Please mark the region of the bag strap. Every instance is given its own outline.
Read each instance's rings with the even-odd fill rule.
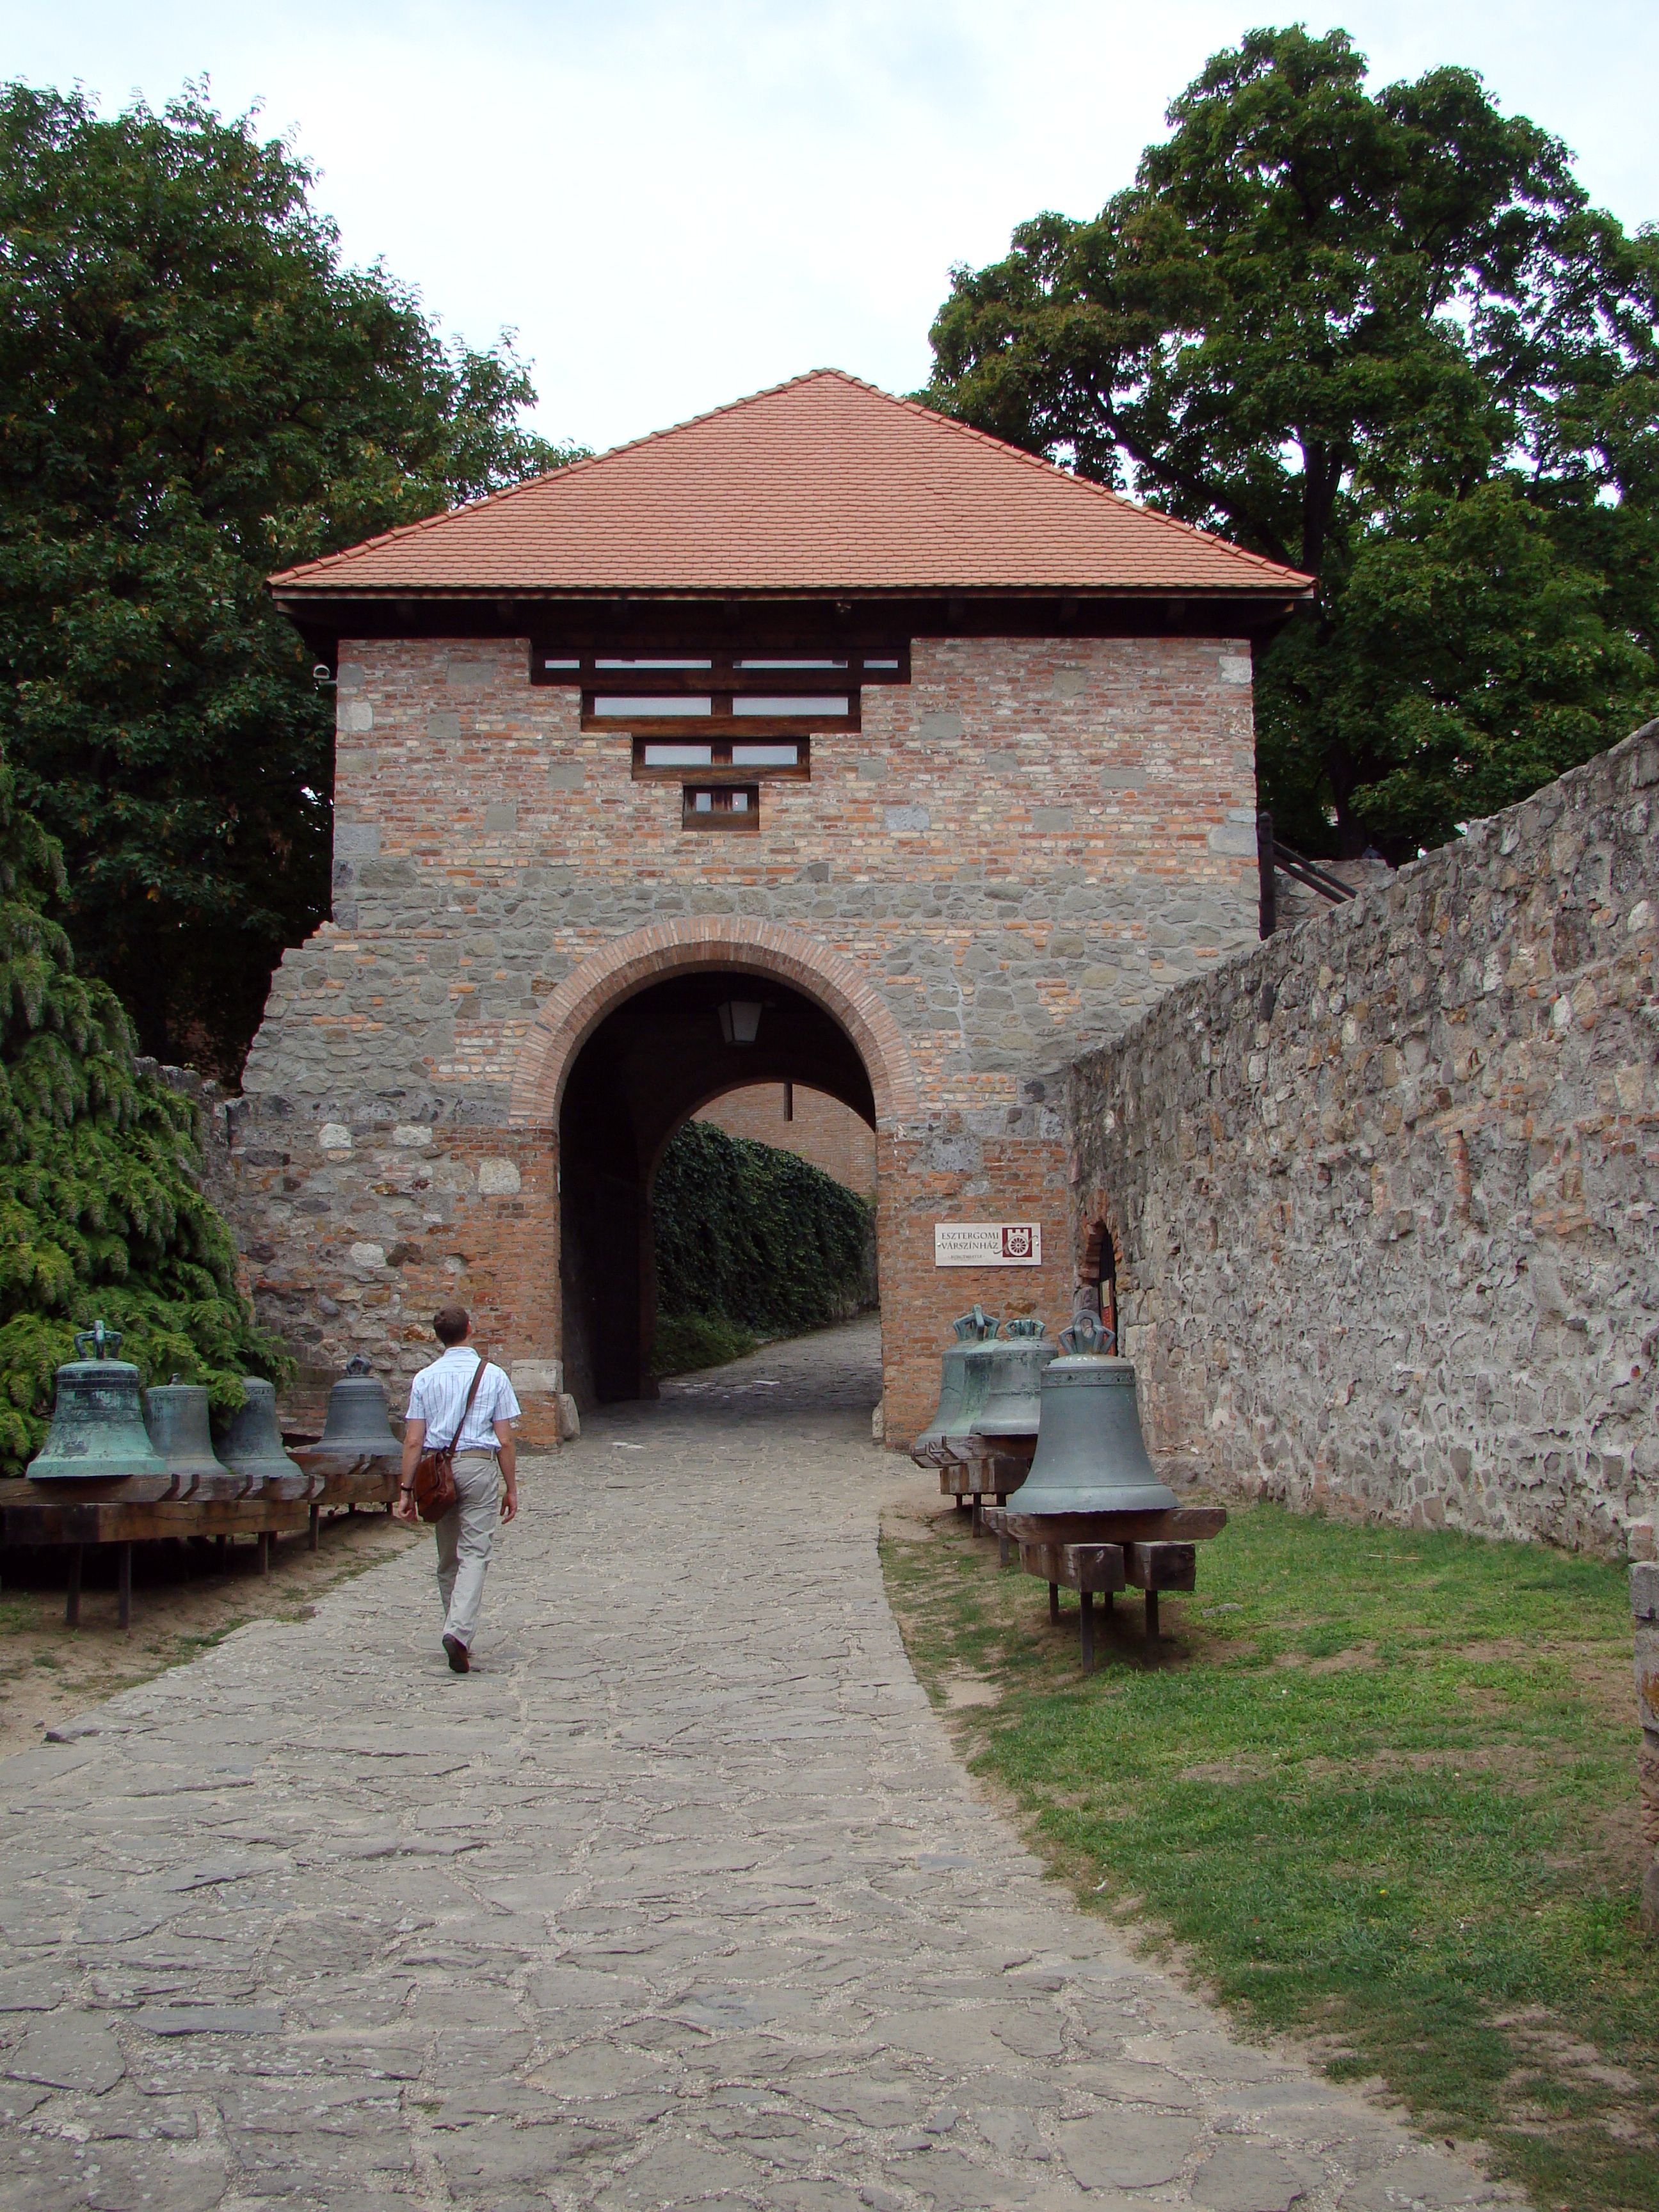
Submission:
[[[442,1449],[440,1456],[453,1456],[456,1451],[459,1438],[473,1406],[487,1363],[480,1352],[477,1356],[477,1364],[455,1431],[449,1445]]]

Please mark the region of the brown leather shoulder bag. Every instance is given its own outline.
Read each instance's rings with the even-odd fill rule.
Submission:
[[[430,1523],[441,1520],[456,1506],[459,1498],[453,1465],[457,1446],[477,1395],[486,1364],[481,1352],[458,1425],[448,1446],[423,1452],[416,1467],[413,1486],[416,1510],[421,1521]]]

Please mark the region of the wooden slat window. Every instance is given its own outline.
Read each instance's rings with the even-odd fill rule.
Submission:
[[[908,681],[908,646],[857,653],[737,650],[602,653],[539,641],[532,647],[532,683],[574,687],[580,691],[583,728],[630,732],[631,724],[647,723],[653,734],[779,734],[856,731],[860,727],[860,690],[867,684],[902,684]]]
[[[759,829],[760,794],[758,784],[717,784],[706,781],[685,787],[683,794],[682,828],[688,830],[718,831],[756,831]]]
[[[811,737],[757,735],[751,724],[741,737],[704,737],[693,740],[678,735],[665,738],[637,732],[633,737],[633,774],[635,780],[684,781],[689,772],[699,774],[708,785],[749,783],[759,779],[811,780]]]

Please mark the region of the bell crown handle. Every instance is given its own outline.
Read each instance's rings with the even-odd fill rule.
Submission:
[[[370,1375],[373,1371],[372,1362],[362,1353],[357,1353],[351,1356],[345,1364],[344,1373],[349,1376],[360,1377]]]
[[[74,1340],[76,1352],[82,1358],[112,1359],[117,1356],[123,1340],[122,1332],[110,1328],[100,1317],[94,1323],[91,1329],[76,1332]]]
[[[1065,1353],[1073,1357],[1111,1357],[1116,1351],[1115,1331],[1103,1326],[1097,1316],[1086,1309],[1075,1314],[1071,1323],[1060,1335],[1059,1341]]]
[[[976,1303],[969,1312],[957,1318],[952,1324],[953,1333],[958,1340],[963,1342],[981,1342],[994,1338],[998,1332],[999,1324],[996,1319],[987,1315],[980,1304]]]
[[[1004,1323],[1003,1333],[1006,1339],[1016,1340],[1034,1340],[1042,1339],[1045,1332],[1045,1324],[1039,1316],[1031,1316],[1012,1318]]]

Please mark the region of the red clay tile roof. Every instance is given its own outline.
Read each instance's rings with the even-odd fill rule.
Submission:
[[[1018,449],[834,370],[819,370],[660,433],[274,577],[279,599],[364,595],[832,594],[986,592],[1295,594],[1307,588],[1307,578],[1078,478]]]

